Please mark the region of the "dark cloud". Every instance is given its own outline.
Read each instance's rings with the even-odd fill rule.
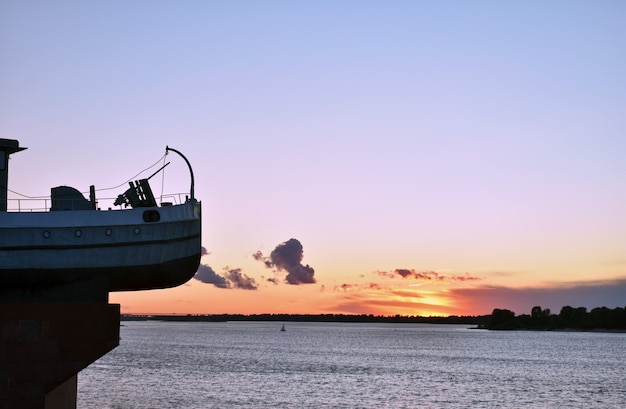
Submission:
[[[372,282],[364,284],[356,284],[344,283],[340,285],[333,286],[333,291],[336,292],[358,291],[365,290],[382,290],[387,288],[377,283]]]
[[[232,287],[237,288],[249,290],[254,290],[258,289],[258,286],[253,278],[250,277],[243,273],[238,267],[234,269],[228,269],[225,273],[225,279],[230,283]]]
[[[275,268],[279,271],[286,271],[287,273],[285,280],[288,284],[296,285],[303,284],[315,283],[314,273],[314,269],[308,265],[302,265],[303,252],[303,248],[300,242],[293,238],[278,245],[271,253],[269,257],[264,257],[260,250],[253,254],[255,260],[263,262],[267,268]]]
[[[601,307],[613,308],[626,306],[626,277],[622,279],[585,282],[562,283],[538,287],[515,288],[500,286],[484,286],[473,288],[451,289],[448,295],[460,309],[472,309],[478,313],[487,314],[491,313],[494,308],[508,309],[518,314],[529,314],[533,306],[538,306],[551,309],[552,313],[558,314],[563,306],[582,307],[592,308]]]
[[[480,277],[471,276],[467,273],[463,275],[446,276],[433,271],[425,271],[421,272],[413,269],[396,269],[390,272],[386,271],[375,271],[375,273],[381,276],[391,278],[400,277],[404,279],[410,279],[432,281],[472,281],[481,280]]]
[[[194,278],[204,283],[212,284],[219,288],[230,288],[228,281],[223,277],[218,274],[209,266],[204,264],[200,264]]]
[[[253,257],[255,260],[263,262],[267,268],[272,268],[272,263],[270,259],[264,257],[261,251],[258,251],[253,254]]]
[[[225,267],[223,276],[217,273],[209,266],[201,263],[199,266],[194,278],[206,284],[212,284],[218,288],[229,289],[231,288],[236,289],[257,290],[258,286],[254,278],[248,276],[241,271],[241,269],[237,268],[232,269],[228,267]],[[205,247],[201,247],[201,256],[205,256],[210,254]]]

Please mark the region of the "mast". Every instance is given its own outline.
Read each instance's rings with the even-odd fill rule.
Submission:
[[[190,195],[190,199],[191,201],[195,201],[194,188],[195,183],[194,180],[194,176],[192,168],[190,163],[188,159],[179,151],[175,149],[168,146],[166,146],[166,154],[170,151],[172,151],[176,153],[182,157],[185,161],[186,162],[190,172],[191,180]]]
[[[20,147],[18,140],[6,139],[0,138],[0,211],[5,212],[7,211],[8,180],[8,165],[9,155],[27,149],[24,147]]]

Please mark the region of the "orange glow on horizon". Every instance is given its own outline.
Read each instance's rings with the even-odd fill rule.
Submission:
[[[302,314],[357,314],[423,316],[476,315],[473,306],[464,301],[464,297],[459,297],[439,285],[433,288],[405,286],[399,287],[390,287],[384,284],[348,285],[337,286],[329,291],[324,286],[314,285],[287,286],[283,285],[269,285],[254,291],[235,289],[221,289],[196,281],[192,281],[178,288],[110,294],[110,302],[121,304],[122,313],[139,314],[252,314],[275,313]]]
[[[390,316],[396,315],[411,316],[465,316],[488,315],[496,308],[510,309],[518,314],[528,313],[534,305],[549,307],[555,312],[565,305],[594,307],[605,306],[612,308],[623,305],[621,298],[608,304],[604,298],[582,304],[577,301],[593,290],[604,291],[609,290],[618,295],[620,288],[626,288],[626,279],[572,284],[568,286],[556,283],[549,286],[539,287],[490,286],[483,283],[464,283],[453,285],[439,283],[414,286],[410,281],[387,281],[383,279],[376,283],[346,284],[331,286],[321,284],[295,285],[262,283],[257,290],[223,289],[193,280],[182,286],[173,289],[115,293],[110,293],[110,303],[120,303],[122,313],[149,314],[263,314],[267,313],[286,314],[367,314]],[[557,303],[551,306],[547,300]]]

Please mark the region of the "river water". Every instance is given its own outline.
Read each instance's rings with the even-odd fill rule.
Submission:
[[[143,322],[122,322],[120,346],[78,374],[78,409],[209,408],[583,408],[626,408],[626,333],[491,331],[470,329],[465,325],[335,323],[286,323],[286,332],[280,332],[280,322],[234,322],[220,323],[147,321]]]

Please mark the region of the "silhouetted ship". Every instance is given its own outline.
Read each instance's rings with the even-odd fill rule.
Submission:
[[[194,276],[200,261],[201,251],[201,203],[195,199],[193,171],[187,158],[177,150],[167,147],[165,152],[173,151],[182,157],[188,165],[191,178],[190,192],[180,203],[164,202],[157,204],[147,178],[129,183],[130,187],[115,200],[116,209],[102,210],[97,208],[95,188],[91,185],[89,199],[72,187],[63,186],[51,188],[50,208],[34,211],[8,208],[8,159],[11,154],[24,150],[16,140],[0,139],[0,300],[48,300],[74,298],[85,301],[107,298],[110,291],[142,290],[173,287],[184,283]]]

